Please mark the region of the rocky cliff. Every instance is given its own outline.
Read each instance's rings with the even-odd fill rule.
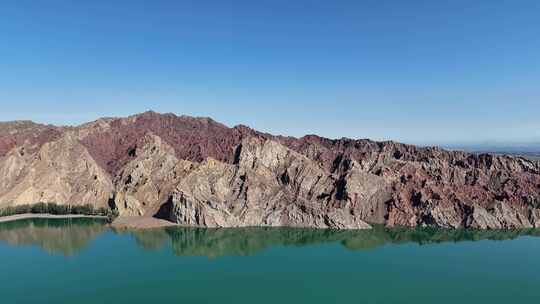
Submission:
[[[125,118],[106,118],[75,127],[60,127],[37,124],[25,121],[0,123],[0,207],[39,202],[55,202],[61,204],[90,204],[118,209],[121,216],[157,217],[188,226],[215,227],[278,226],[330,228],[370,228],[370,222],[389,226],[435,226],[449,228],[474,228],[487,229],[540,227],[540,163],[522,158],[484,154],[479,155],[433,148],[423,148],[392,142],[344,139],[332,140],[312,135],[299,138],[276,136],[255,131],[245,126],[230,128],[210,119],[148,112]]]

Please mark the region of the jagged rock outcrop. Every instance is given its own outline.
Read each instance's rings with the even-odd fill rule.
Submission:
[[[255,131],[245,126],[229,128],[210,119],[148,112],[126,118],[106,118],[76,127],[55,127],[26,122],[0,123],[0,207],[34,202],[55,202],[61,204],[91,204],[116,208],[122,216],[160,217],[182,225],[209,227],[282,226],[345,229],[369,228],[368,223],[384,224],[388,226],[434,226],[448,228],[500,229],[540,227],[540,163],[522,158],[501,155],[475,154],[387,142],[345,139],[331,140],[312,135],[299,138],[276,136]]]
[[[148,213],[156,213],[160,206],[167,201],[175,187],[182,177],[186,175],[194,166],[191,162],[178,160],[172,147],[163,142],[160,137],[149,133],[140,141],[140,147],[133,152],[133,159],[120,172],[116,177],[115,181],[116,189],[114,202],[119,211],[123,215],[136,215],[141,216]]]
[[[0,201],[6,204],[30,204],[38,202],[58,202],[64,204],[93,204],[97,207],[105,207],[109,197],[113,190],[113,186],[110,178],[102,168],[98,166],[94,160],[71,132],[67,132],[54,141],[44,143],[33,153],[28,152],[35,148],[27,141],[19,147],[10,150],[4,157],[0,158]]]
[[[347,206],[337,207],[327,203],[325,196],[333,191],[335,180],[321,168],[304,156],[270,140],[251,138],[245,138],[238,147],[237,158],[234,164],[227,164],[209,159],[181,180],[168,203],[167,215],[169,219],[184,225],[214,227],[275,226],[332,228],[369,228],[367,224]]]

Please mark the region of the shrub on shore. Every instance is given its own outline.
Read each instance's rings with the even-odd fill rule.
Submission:
[[[96,208],[91,204],[79,205],[62,205],[54,203],[37,203],[35,204],[28,204],[13,206],[9,206],[0,210],[0,216],[6,216],[29,213],[38,214],[71,215],[69,214],[78,215],[93,215],[106,216],[110,218],[118,217],[118,211],[104,207]]]

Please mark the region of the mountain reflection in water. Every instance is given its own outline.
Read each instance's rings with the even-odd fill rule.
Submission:
[[[132,236],[141,249],[148,250],[159,250],[170,246],[176,256],[206,256],[211,257],[236,255],[237,256],[250,255],[275,246],[303,246],[330,243],[339,243],[349,250],[368,250],[390,244],[415,243],[419,245],[450,242],[489,240],[505,240],[514,239],[520,236],[540,236],[540,230],[507,230],[503,231],[485,230],[448,230],[428,228],[416,229],[399,228],[391,229],[378,226],[371,230],[335,230],[284,228],[250,228],[214,229],[169,227],[158,229],[140,230],[110,229],[103,220],[89,219],[28,219],[0,224],[0,243],[6,243],[12,246],[37,246],[50,253],[62,254],[68,256],[74,255],[82,251],[95,239],[107,231],[123,236]]]
[[[89,245],[90,242],[108,229],[104,220],[84,218],[61,219],[57,219],[35,218],[37,219],[26,219],[10,222],[0,223],[0,242],[4,242],[14,246],[37,246],[50,253],[59,253],[68,256],[75,255]]]

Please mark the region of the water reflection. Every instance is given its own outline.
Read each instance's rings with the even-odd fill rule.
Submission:
[[[91,241],[104,232],[107,228],[104,220],[78,218],[70,219],[43,219],[27,219],[3,223],[0,224],[0,241],[15,246],[37,246],[50,253],[59,253],[68,256],[74,255],[84,249]]]
[[[144,250],[157,250],[170,248],[177,256],[205,256],[212,257],[230,255],[250,255],[275,246],[301,246],[331,243],[339,243],[349,250],[367,250],[390,244],[416,243],[421,245],[436,243],[487,240],[507,240],[526,235],[531,236],[540,236],[540,230],[481,231],[465,230],[417,229],[387,229],[383,227],[376,227],[371,230],[346,230],[342,231],[306,229],[265,228],[220,229],[170,228],[143,230],[122,230],[110,229],[117,235],[133,237],[140,248]],[[74,255],[88,246],[90,242],[109,229],[103,221],[88,219],[33,219],[0,224],[0,241],[15,246],[35,245],[50,253],[58,253],[66,255]]]
[[[139,231],[129,231],[143,248],[161,248],[169,241],[175,254],[181,256],[207,256],[212,257],[230,255],[252,255],[265,249],[276,246],[303,246],[330,243],[339,243],[347,249],[352,251],[373,249],[388,244],[416,243],[422,245],[436,243],[487,240],[505,240],[514,239],[522,235],[540,236],[540,230],[486,231],[456,230],[424,229],[388,229],[381,226],[371,230],[328,230],[306,229],[266,228],[220,229],[168,228],[159,230]],[[151,247],[148,240],[153,240]]]

